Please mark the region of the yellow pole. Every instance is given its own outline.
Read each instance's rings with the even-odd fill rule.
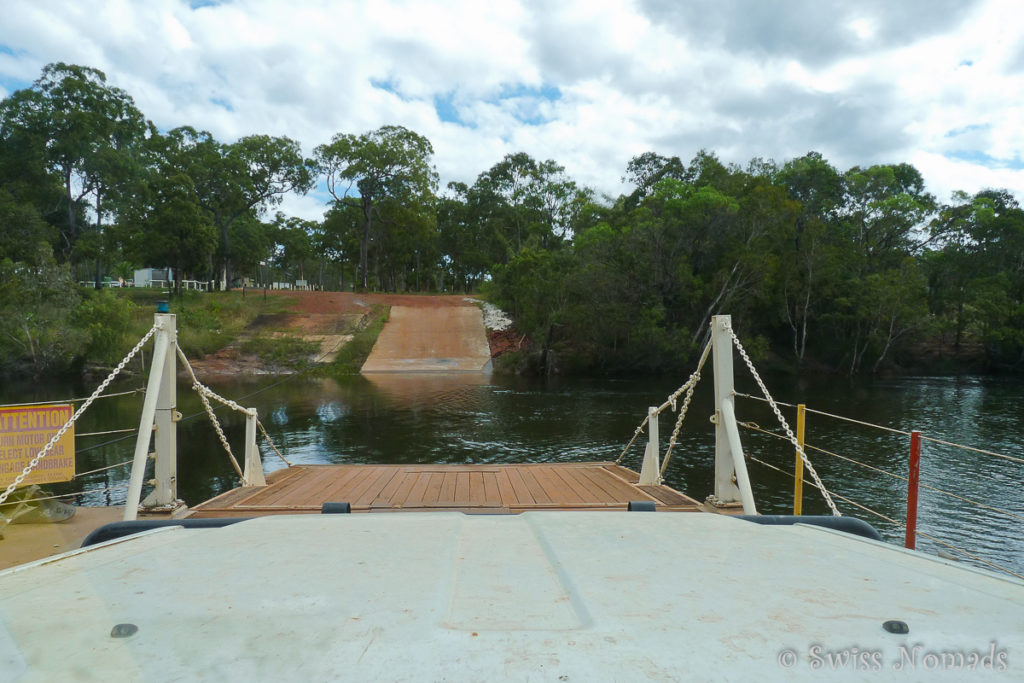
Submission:
[[[797,406],[797,431],[796,435],[800,448],[796,453],[794,496],[794,515],[802,515],[803,462],[800,453],[805,447],[805,423],[806,407],[804,403]]]

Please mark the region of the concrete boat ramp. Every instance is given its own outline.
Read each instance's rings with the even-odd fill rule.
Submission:
[[[388,320],[362,369],[362,373],[485,372],[490,371],[490,351],[482,313],[476,306],[458,306],[424,307],[392,306]]]

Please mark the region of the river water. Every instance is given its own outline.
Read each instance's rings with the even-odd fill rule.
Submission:
[[[659,404],[684,378],[632,380],[534,380],[476,375],[382,375],[335,380],[294,377],[229,378],[210,383],[216,392],[256,409],[279,449],[294,463],[481,463],[615,460],[650,406]],[[990,377],[919,377],[888,379],[819,378],[808,380],[776,377],[767,384],[778,400],[889,427],[1024,459],[1024,382]],[[920,531],[1024,575],[1024,464],[925,441],[921,469],[922,487],[918,518]],[[906,518],[906,483],[864,465],[905,477],[910,439],[906,436],[811,413],[807,426],[807,444],[864,464],[809,450],[810,458],[829,489],[896,521]],[[179,496],[193,505],[235,486],[238,480],[195,394],[182,382],[179,387],[179,410],[186,416],[179,426]],[[700,500],[711,494],[714,445],[711,383],[705,379],[695,396],[666,476],[666,483]],[[134,446],[133,434],[80,435],[137,426],[142,395],[96,401],[77,426],[77,472],[85,472],[130,460]],[[86,506],[124,503],[129,467],[121,466],[45,487],[54,494],[79,493],[75,499]],[[748,466],[759,513],[792,513],[793,479],[753,460]],[[0,388],[0,404],[85,396],[93,387],[59,384],[7,384]],[[790,473],[793,469],[794,452],[785,440],[746,430],[742,434],[747,454]],[[763,402],[740,397],[737,418],[780,435],[777,421]],[[841,512],[870,521],[888,541],[902,545],[903,528],[840,500]],[[221,408],[224,429],[240,461],[243,452],[244,420]],[[828,514],[822,495],[805,485],[804,514]],[[918,549],[959,555],[928,537],[918,537]],[[261,446],[266,471],[286,466],[269,448]],[[622,464],[639,470],[643,445],[638,442]],[[121,380],[108,391],[124,391],[143,386],[143,378]],[[754,382],[737,372],[737,391],[756,394]],[[667,443],[676,414],[666,413],[659,430]],[[795,409],[783,407],[784,417],[794,424]],[[958,555],[966,563],[985,566],[981,561]]]

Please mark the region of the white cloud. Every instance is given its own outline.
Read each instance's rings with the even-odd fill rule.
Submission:
[[[389,123],[407,126],[431,139],[441,180],[470,182],[509,152],[522,151],[563,164],[571,176],[603,193],[619,194],[626,161],[647,149],[688,159],[703,147],[741,165],[757,155],[783,160],[817,149],[838,167],[908,161],[919,166],[932,192],[943,198],[953,189],[1004,185],[1024,200],[1024,175],[995,165],[1024,159],[1024,50],[1024,12],[1013,0],[909,0],[899,3],[865,0],[855,7],[836,2],[747,3],[736,0],[669,0],[478,3],[474,0],[443,2],[292,0],[242,0],[192,9],[185,0],[109,1],[42,0],[8,4],[0,28],[0,81],[7,90],[35,79],[44,64],[62,60],[105,70],[111,82],[131,93],[144,113],[163,129],[190,124],[227,141],[252,133],[287,135],[302,142],[307,155],[337,132],[361,133]],[[290,198],[284,206],[304,218],[320,217],[316,197]],[[434,98],[449,100],[465,127],[439,119]]]

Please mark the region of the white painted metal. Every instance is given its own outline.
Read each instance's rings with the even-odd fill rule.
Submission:
[[[177,420],[176,395],[176,316],[172,314],[155,314],[155,321],[161,328],[157,334],[166,337],[168,344],[162,369],[155,413],[155,428],[153,439],[155,455],[155,487],[142,503],[143,507],[160,508],[174,507],[178,505],[177,494],[176,428]]]
[[[246,414],[246,430],[245,459],[243,481],[243,486],[265,486],[266,482],[256,438],[258,413],[255,408],[248,408]]]
[[[136,519],[141,497],[141,492],[148,456],[163,375],[163,371],[168,357],[168,350],[174,351],[165,329],[159,328],[154,336],[155,341],[153,358],[140,420],[126,502],[124,518],[127,522]]]
[[[648,407],[648,443],[646,447],[639,480],[639,485],[655,485],[660,483],[660,468],[659,419],[659,407]]]
[[[712,344],[715,397],[715,470],[714,503],[725,504],[741,502],[740,491],[733,479],[736,461],[729,440],[721,407],[724,400],[734,396],[733,352],[733,342],[728,330],[731,325],[731,316],[723,315],[712,317]],[[739,460],[742,462],[742,452]]]
[[[560,680],[579,681],[640,680],[1024,680],[1024,583],[921,554],[812,527],[767,527],[710,513],[545,512],[495,516],[428,513],[275,516],[218,529],[161,531],[0,574],[0,668],[3,680],[208,680],[227,681]],[[941,660],[942,652],[982,655],[972,671]],[[907,622],[909,634],[886,633],[881,624],[894,619]],[[110,637],[118,623],[136,624],[138,632],[127,638]]]
[[[735,416],[735,396],[730,396],[721,403],[721,411],[722,419],[729,445],[729,449],[733,459],[733,464],[744,513],[752,515],[758,514],[755,505],[748,473],[745,463],[738,427]]]

